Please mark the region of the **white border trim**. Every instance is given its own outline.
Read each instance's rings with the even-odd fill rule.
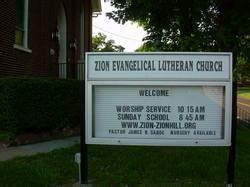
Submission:
[[[86,143],[89,144],[127,145],[136,145],[159,146],[231,146],[231,133],[232,99],[232,53],[228,53],[200,52],[172,52],[136,53],[109,53],[93,52],[91,53],[86,53],[85,70],[85,93],[86,91],[85,100],[85,110],[86,116],[85,120],[86,130]],[[95,85],[146,85],[153,86],[157,85],[170,86],[219,86],[225,86],[225,99],[224,130],[224,139],[208,140],[192,140],[152,139],[141,139],[119,138],[97,138],[93,137],[93,133],[94,129],[92,124],[95,117],[93,111],[93,87]],[[110,55],[108,54],[123,55],[129,55],[144,54],[149,55],[172,54],[178,54],[211,55],[229,55],[229,69],[230,67],[229,76],[229,80],[218,80],[213,81],[193,80],[189,81],[179,80],[167,80],[169,81],[149,80],[125,80],[97,80],[93,81],[88,79],[88,55]]]
[[[137,145],[160,146],[231,146],[231,107],[232,89],[229,82],[199,82],[195,82],[189,83],[191,82],[169,81],[130,81],[89,81],[86,85],[86,99],[85,97],[86,103],[85,110],[86,116],[85,114],[86,120],[86,144],[96,144],[119,145]],[[129,86],[127,85],[134,86],[139,85],[160,86],[225,86],[225,111],[223,128],[224,134],[223,139],[207,140],[192,140],[182,139],[178,140],[168,139],[145,139],[123,138],[99,138],[93,137],[94,131],[93,127],[95,115],[92,111],[93,111],[93,85],[118,85]]]
[[[145,55],[149,56],[170,55],[182,55],[193,56],[191,55],[198,56],[209,56],[207,55],[214,56],[227,56],[229,59],[228,70],[229,74],[227,78],[220,78],[208,77],[204,78],[196,77],[191,78],[185,77],[181,78],[181,77],[177,78],[173,78],[165,77],[166,78],[160,77],[162,78],[154,77],[150,77],[146,76],[142,78],[141,77],[139,78],[129,77],[130,72],[126,73],[129,75],[125,78],[126,77],[119,77],[115,78],[111,77],[91,77],[89,76],[90,72],[89,63],[86,63],[87,75],[88,75],[87,80],[105,80],[110,81],[110,80],[114,81],[121,80],[119,81],[126,80],[134,81],[137,80],[143,81],[145,80],[164,81],[168,80],[173,81],[171,80],[179,81],[183,81],[187,80],[192,81],[228,81],[232,80],[232,53],[228,52],[135,52],[137,53],[128,52],[87,52],[85,56],[86,62],[90,61],[89,60],[89,56],[98,56],[102,55],[104,56],[108,55],[119,56],[129,56],[127,55],[136,56]],[[156,72],[152,72],[152,76],[154,73],[158,73]]]

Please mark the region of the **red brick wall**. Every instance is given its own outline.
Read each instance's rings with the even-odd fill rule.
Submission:
[[[50,49],[56,50],[56,43],[52,40],[51,35],[56,26],[56,21],[57,15],[56,11],[57,7],[56,0],[44,0],[40,1],[34,0],[29,0],[29,23],[28,46],[32,51],[32,53],[28,53],[14,48],[15,34],[15,0],[2,0],[0,4],[0,75],[21,75],[44,76],[57,76],[57,68],[55,64],[57,63],[57,55],[50,55]],[[80,57],[80,22],[81,18],[80,13],[82,0],[62,0],[66,11],[67,26],[68,32],[67,41],[68,45],[67,54],[68,63],[76,64]],[[75,37],[77,40],[77,49],[75,50],[69,48],[69,44]],[[69,72],[73,78],[74,76],[74,72]]]
[[[13,50],[15,27],[15,13],[14,9],[15,5],[15,1],[13,0],[2,0],[0,4],[0,75],[5,75],[18,73],[22,73],[23,69],[24,69],[23,66],[16,64],[16,57]]]

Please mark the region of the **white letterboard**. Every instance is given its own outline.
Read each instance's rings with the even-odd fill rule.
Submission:
[[[224,87],[188,86],[189,87],[177,86],[167,86],[163,87],[147,86],[95,86],[95,101],[94,112],[96,117],[95,126],[95,132],[94,136],[100,138],[112,137],[129,138],[137,138],[178,139],[222,139],[223,137],[222,131],[223,127],[224,95]],[[164,94],[168,92],[169,95]]]

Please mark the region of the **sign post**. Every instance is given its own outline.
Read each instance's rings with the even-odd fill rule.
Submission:
[[[80,175],[79,180],[80,178],[80,184],[88,184],[88,163],[87,161],[88,157],[88,153],[86,141],[85,135],[86,129],[83,125],[81,125],[80,130],[80,153],[81,151],[80,158]],[[80,90],[80,102],[82,103],[84,103],[85,94],[84,81],[81,83]],[[81,106],[81,114],[80,124],[85,124],[85,114],[84,109],[85,109],[83,104]]]
[[[231,146],[231,140],[232,76],[232,53],[171,53],[162,52],[158,53],[86,53],[86,94],[85,98],[86,104],[86,144],[129,145],[182,146]]]
[[[231,146],[229,147],[229,151],[227,169],[227,186],[229,187],[233,187],[234,185],[234,179],[235,165],[236,147],[236,133],[237,115],[237,81],[234,81],[233,84],[233,95],[232,104],[233,108],[232,113],[232,123],[231,140]]]

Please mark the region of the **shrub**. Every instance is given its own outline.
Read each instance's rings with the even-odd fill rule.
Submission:
[[[50,130],[61,129],[68,126],[75,126],[79,124],[80,120],[80,81],[74,80],[65,80],[42,78],[10,77],[0,78],[0,131],[4,131],[8,132],[17,133],[31,131]]]

